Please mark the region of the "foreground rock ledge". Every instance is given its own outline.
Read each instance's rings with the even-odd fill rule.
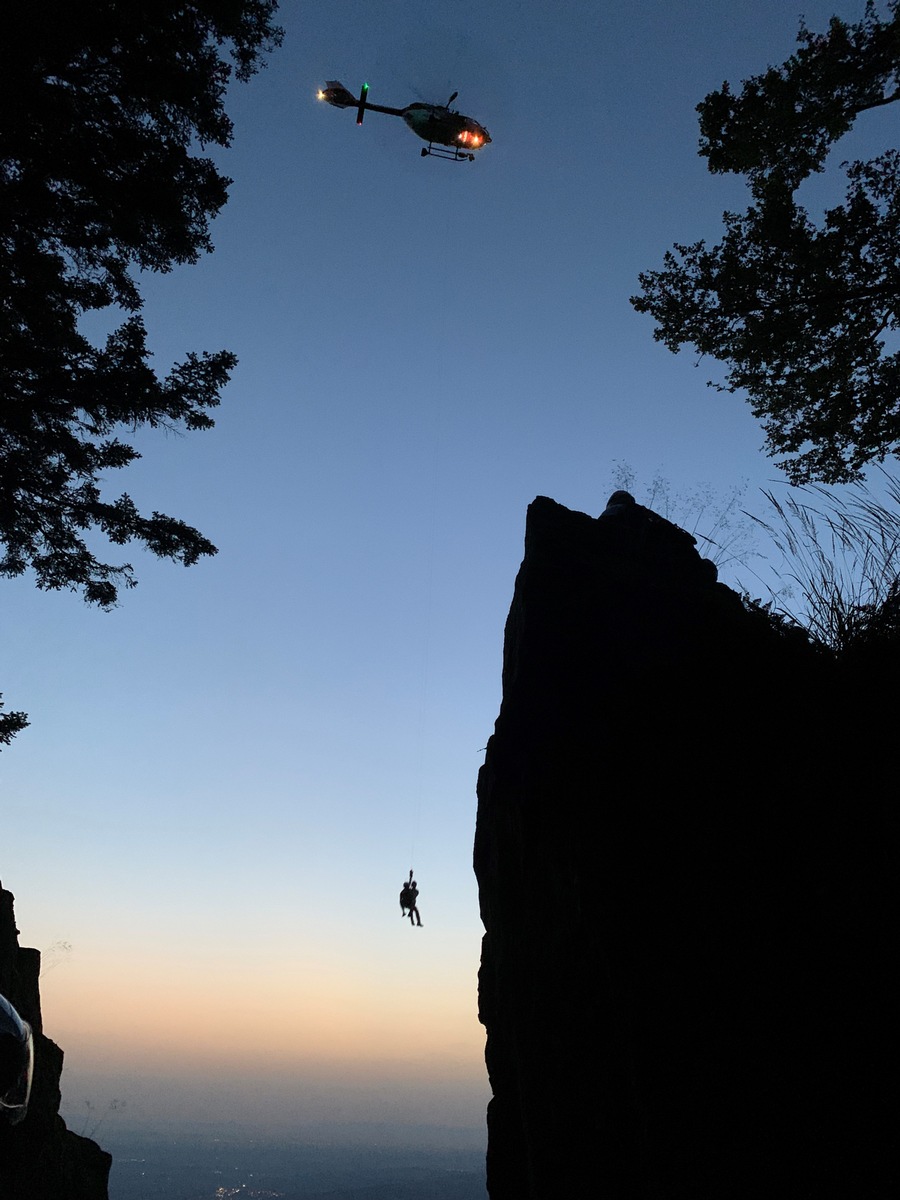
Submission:
[[[528,510],[525,549],[505,634],[502,706],[479,778],[475,862],[485,932],[479,988],[493,1098],[488,1109],[488,1184],[491,1200],[705,1200],[819,1197],[887,1197],[900,1192],[887,1167],[893,1124],[882,1067],[896,1034],[891,939],[888,927],[893,851],[895,709],[886,700],[885,660],[847,669],[745,606],[697,553],[690,536],[640,507],[595,519],[539,497]]]
[[[43,1033],[39,991],[40,951],[19,946],[12,894],[0,887],[0,991],[31,1026],[35,1036],[35,1068],[31,1099],[25,1120],[12,1128],[0,1122],[0,1200],[108,1200],[108,1176],[113,1158],[93,1141],[69,1131],[59,1113],[63,1051]]]

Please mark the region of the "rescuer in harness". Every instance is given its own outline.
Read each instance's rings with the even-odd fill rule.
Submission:
[[[411,869],[409,875],[409,880],[404,883],[399,896],[402,918],[408,915],[411,923],[421,928],[422,924],[417,906],[418,888]]]

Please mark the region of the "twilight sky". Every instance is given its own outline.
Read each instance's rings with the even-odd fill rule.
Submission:
[[[219,545],[220,555],[187,571],[133,551],[139,584],[110,615],[19,580],[0,584],[0,684],[8,707],[27,710],[33,723],[0,758],[0,880],[15,893],[22,942],[48,950],[43,989],[47,1032],[65,1048],[64,1111],[78,1130],[82,1105],[124,1101],[135,1120],[228,1118],[326,1133],[341,1124],[399,1139],[426,1125],[429,1137],[482,1139],[488,1090],[475,999],[481,928],[471,864],[477,770],[499,706],[503,626],[521,553],[526,505],[539,493],[596,515],[613,486],[613,463],[627,461],[644,482],[659,470],[678,488],[748,481],[750,494],[777,475],[744,402],[708,389],[690,351],[675,357],[652,341],[652,322],[629,308],[639,270],[657,266],[670,243],[717,238],[722,210],[745,205],[741,181],[709,176],[697,154],[696,103],[726,78],[735,83],[792,52],[801,11],[815,30],[834,12],[857,20],[864,0],[630,0],[496,0],[413,4],[405,0],[284,0],[285,45],[261,75],[232,93],[235,145],[220,158],[235,185],[213,232],[217,252],[196,267],[145,280],[146,318],[160,370],[190,350],[232,348],[241,360],[211,433],[142,437],[143,461],[109,480],[109,492],[190,521]],[[494,138],[473,165],[420,158],[420,142],[396,119],[371,113],[360,130],[352,115],[315,102],[325,79],[370,83],[373,103],[457,100]],[[411,865],[420,883],[423,930],[400,921],[397,892]]]

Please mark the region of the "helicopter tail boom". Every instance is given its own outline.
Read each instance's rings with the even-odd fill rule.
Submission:
[[[369,103],[367,99],[369,87],[368,83],[363,83],[358,100],[340,81],[332,80],[326,82],[325,88],[318,91],[318,98],[335,107],[344,108],[356,107],[357,113],[357,124],[362,125],[366,110],[370,110],[403,117],[405,110],[397,108]]]
[[[326,82],[325,88],[318,91],[318,98],[336,107],[345,108],[354,106],[357,102],[353,95],[348,91],[340,81],[331,80]]]

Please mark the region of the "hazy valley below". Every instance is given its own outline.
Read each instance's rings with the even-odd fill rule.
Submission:
[[[435,1200],[485,1200],[484,1150],[311,1144],[246,1136],[238,1131],[217,1136],[187,1132],[181,1137],[157,1132],[127,1131],[120,1128],[108,1133],[100,1129],[96,1135],[113,1155],[109,1200],[257,1200]]]

